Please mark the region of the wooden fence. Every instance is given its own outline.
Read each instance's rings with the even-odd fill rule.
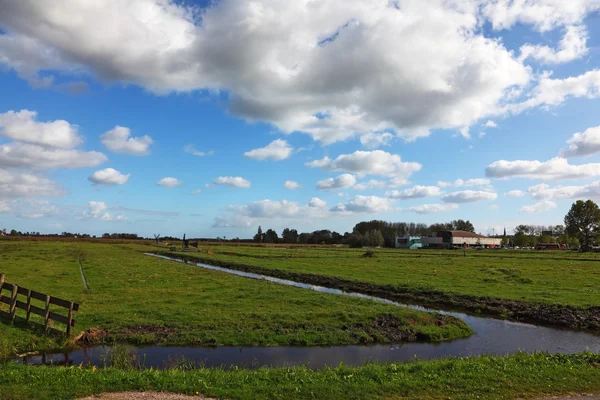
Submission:
[[[8,312],[0,311],[0,318],[13,322],[17,318],[16,311],[18,309],[26,311],[25,321],[29,323],[31,314],[35,314],[44,318],[44,330],[63,333],[49,326],[49,321],[54,321],[66,325],[66,336],[70,335],[71,331],[71,327],[75,327],[75,321],[72,313],[79,310],[79,304],[71,302],[22,287],[5,282],[5,274],[0,273],[0,302],[8,305]],[[68,309],[68,314],[66,316],[50,311],[50,305],[52,305]],[[31,304],[33,299],[44,303],[44,307],[38,307]],[[10,292],[9,297],[2,294],[3,290]],[[19,295],[25,296],[24,301],[18,299]]]

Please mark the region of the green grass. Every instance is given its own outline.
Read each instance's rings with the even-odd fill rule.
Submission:
[[[197,253],[186,253],[210,260],[262,267],[268,269],[338,278],[378,285],[397,285],[415,290],[434,290],[449,294],[465,295],[558,305],[567,305],[579,307],[600,306],[600,255],[595,253],[579,253],[567,251],[509,251],[505,250],[467,251],[465,257],[461,251],[375,249],[375,258],[362,257],[366,250],[325,247],[275,247],[216,245],[200,246],[204,250],[210,250],[215,254]]]
[[[200,393],[210,397],[233,399],[365,399],[381,398],[392,399],[497,399],[532,398],[573,393],[592,393],[600,391],[600,356],[588,353],[572,355],[520,354],[504,357],[483,357],[394,364],[369,364],[359,367],[340,367],[313,370],[303,367],[248,370],[243,369],[151,370],[94,369],[73,367],[38,367],[14,364],[0,366],[0,397],[4,400],[31,399],[69,399],[105,392],[150,390],[190,394]]]
[[[9,282],[81,304],[80,311],[75,314],[76,324],[75,333],[92,328],[107,329],[106,341],[127,342],[131,344],[242,345],[325,345],[396,341],[403,339],[441,340],[468,336],[473,332],[459,319],[442,320],[440,316],[364,300],[314,292],[240,277],[146,256],[140,252],[151,249],[142,245],[62,242],[0,241],[0,267]],[[62,348],[69,344],[63,340],[50,338],[35,329],[0,324],[0,357],[24,351]],[[376,322],[382,318],[396,320],[398,326],[394,329],[380,328]],[[83,256],[83,269],[90,289],[83,288],[77,256]]]

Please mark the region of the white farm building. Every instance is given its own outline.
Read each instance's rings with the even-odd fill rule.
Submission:
[[[429,236],[424,236],[420,237],[420,243],[423,248],[453,248],[476,247],[493,248],[501,246],[502,238],[491,238],[471,232],[454,230],[452,231],[442,231],[436,232]],[[404,245],[407,241],[400,237],[396,237],[396,247],[399,248],[405,247]]]

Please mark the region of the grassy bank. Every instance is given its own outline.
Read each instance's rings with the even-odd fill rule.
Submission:
[[[266,282],[251,280],[141,255],[149,247],[123,244],[9,241],[0,241],[0,266],[9,282],[79,303],[80,311],[75,314],[77,332],[95,328],[94,334],[84,336],[81,340],[93,343],[121,341],[133,344],[224,345],[324,345],[421,340],[443,340],[471,335],[471,330],[460,320],[377,303],[370,301],[312,292]],[[14,328],[0,323],[0,357],[31,350],[56,349],[73,344],[60,339],[53,339],[36,330],[25,327]],[[90,288],[84,289],[79,269],[78,258],[82,259],[83,270]]]
[[[495,250],[485,251],[468,251],[466,258],[461,251],[405,251],[389,249],[376,249],[374,257],[363,257],[365,250],[327,248],[234,246],[212,245],[199,252],[185,253],[185,257],[191,257],[204,262],[327,286],[367,293],[398,300],[413,301],[436,306],[458,308],[534,322],[581,328],[600,329],[600,262],[594,256],[561,251],[549,252],[516,252]]]
[[[555,356],[543,354],[518,354],[506,357],[483,357],[397,364],[368,364],[361,367],[338,367],[314,371],[303,367],[249,370],[243,369],[146,370],[92,369],[72,367],[36,367],[13,364],[0,366],[0,398],[5,400],[30,399],[71,399],[92,394],[130,390],[137,391],[151,390],[191,394],[198,392],[207,396],[231,399],[369,399],[377,398],[401,399],[502,399],[529,398],[572,393],[591,393],[600,391],[600,356],[587,353],[567,356]]]

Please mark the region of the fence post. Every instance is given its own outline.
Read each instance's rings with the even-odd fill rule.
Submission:
[[[68,321],[67,325],[66,332],[67,337],[70,336],[71,327],[72,323],[73,309],[74,306],[72,302],[71,302],[69,307],[68,316]]]
[[[49,320],[49,316],[50,310],[49,312],[50,302],[50,296],[46,294],[45,314],[45,318],[44,327],[47,331],[48,327]]]
[[[11,295],[11,302],[9,310],[9,312],[11,315],[11,321],[12,323],[15,319],[16,313],[16,308],[17,296],[18,286],[14,284],[13,285],[13,289]]]
[[[0,292],[1,290],[1,289],[5,279],[5,275],[4,273],[0,273]]]
[[[28,289],[27,298],[27,304],[26,317],[26,321],[29,322],[31,310],[31,289]]]

